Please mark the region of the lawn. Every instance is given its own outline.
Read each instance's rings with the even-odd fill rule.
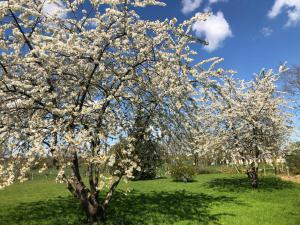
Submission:
[[[272,177],[264,177],[261,181],[261,187],[257,190],[250,189],[247,181],[243,176],[220,174],[197,175],[195,182],[189,183],[174,182],[169,178],[146,181],[135,181],[128,184],[122,183],[112,201],[107,216],[107,225],[113,225],[131,224],[135,225],[150,224],[156,225],[163,224],[179,224],[183,225],[202,224],[251,225],[300,225],[300,185]],[[20,184],[16,184],[0,192],[0,225],[19,224],[34,224],[38,225],[47,224],[63,225],[68,224],[84,224],[84,216],[76,200],[72,198],[63,185],[56,184],[53,180],[39,179]],[[133,190],[125,195],[123,190],[129,188]]]

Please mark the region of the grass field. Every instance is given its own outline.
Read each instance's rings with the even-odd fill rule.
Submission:
[[[134,225],[151,224],[155,225],[164,224],[183,224],[187,225],[198,224],[255,225],[300,225],[300,184],[296,184],[273,177],[266,177],[261,179],[261,187],[257,190],[252,190],[243,176],[239,176],[220,174],[197,175],[196,181],[191,183],[180,183],[167,179],[160,179],[149,181],[137,181],[120,185],[117,193],[111,203],[107,216],[107,224],[112,225],[130,224]],[[65,185],[57,184],[52,180],[40,179],[21,184],[16,184],[0,192],[0,225],[19,224],[34,224],[38,225],[51,224],[63,225],[68,224],[84,224],[84,216],[77,202],[66,190]],[[134,190],[126,195],[122,191],[129,187]]]

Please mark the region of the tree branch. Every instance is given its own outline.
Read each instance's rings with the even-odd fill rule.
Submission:
[[[110,188],[109,192],[108,192],[104,201],[102,205],[102,206],[105,210],[108,206],[109,202],[110,202],[115,191],[122,177],[123,176],[118,176],[116,181],[114,182]]]

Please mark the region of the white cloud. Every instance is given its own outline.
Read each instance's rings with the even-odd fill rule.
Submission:
[[[209,3],[210,5],[213,4],[220,2],[225,2],[228,0],[209,0]]]
[[[207,51],[211,52],[222,46],[223,43],[225,39],[233,36],[231,29],[229,24],[224,17],[223,13],[220,10],[216,15],[212,15],[205,21],[199,21],[194,24],[192,28],[196,33],[196,35],[202,38],[206,38],[204,39],[209,42],[209,45],[204,47]]]
[[[200,6],[202,2],[202,0],[182,0],[181,2],[183,7],[181,11],[183,12],[181,13],[187,14],[194,11],[195,10],[200,7]]]
[[[62,1],[60,0],[46,0],[44,3],[42,11],[44,15],[53,16],[57,16],[61,18],[65,18],[66,16],[66,12],[61,11],[65,9],[65,7]]]
[[[268,14],[268,17],[272,19],[276,17],[280,14],[285,10],[287,10],[288,20],[286,24],[286,26],[293,26],[300,22],[300,0],[275,0],[275,2]]]
[[[266,37],[270,36],[273,32],[273,30],[271,28],[267,27],[263,27],[261,30],[261,34]]]

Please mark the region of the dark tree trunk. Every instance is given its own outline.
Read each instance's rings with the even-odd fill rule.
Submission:
[[[109,189],[109,190],[102,204],[99,200],[99,193],[96,189],[95,181],[93,179],[92,174],[90,172],[93,167],[89,168],[89,177],[90,189],[87,188],[83,182],[80,173],[77,155],[78,154],[74,153],[73,163],[71,167],[72,169],[73,179],[69,180],[64,174],[63,178],[67,185],[67,189],[80,201],[81,206],[86,213],[89,224],[104,224],[105,220],[105,212],[112,197],[122,177],[122,176],[117,177],[117,178],[113,183]]]
[[[277,175],[277,168],[275,164],[274,169],[274,174]]]
[[[85,212],[89,223],[92,224],[103,224],[105,220],[105,211],[101,204],[98,203],[96,204],[92,201],[88,199],[81,199],[81,205]]]
[[[88,220],[89,224],[103,224],[105,219],[105,212],[104,208],[102,204],[100,204],[98,197],[98,192],[95,187],[94,183],[95,182],[90,180],[91,190],[88,189],[83,182],[80,173],[79,167],[78,158],[76,153],[74,153],[73,163],[71,169],[72,167],[72,172],[74,177],[72,181],[68,180],[66,176],[64,176],[65,180],[66,181],[68,185],[67,187],[70,192],[78,199],[79,199],[81,206],[85,212]]]
[[[74,186],[75,188],[73,192],[74,196],[80,201],[80,204],[82,208],[86,214],[89,224],[103,224],[105,220],[105,210],[103,206],[99,201],[98,196],[98,192],[92,192],[82,183],[84,182],[77,182]]]
[[[194,164],[197,168],[199,165],[199,157],[198,153],[194,153]]]
[[[258,188],[258,167],[254,165],[250,165],[252,166],[248,169],[247,170],[246,174],[247,174],[249,180],[252,187],[254,188]]]

